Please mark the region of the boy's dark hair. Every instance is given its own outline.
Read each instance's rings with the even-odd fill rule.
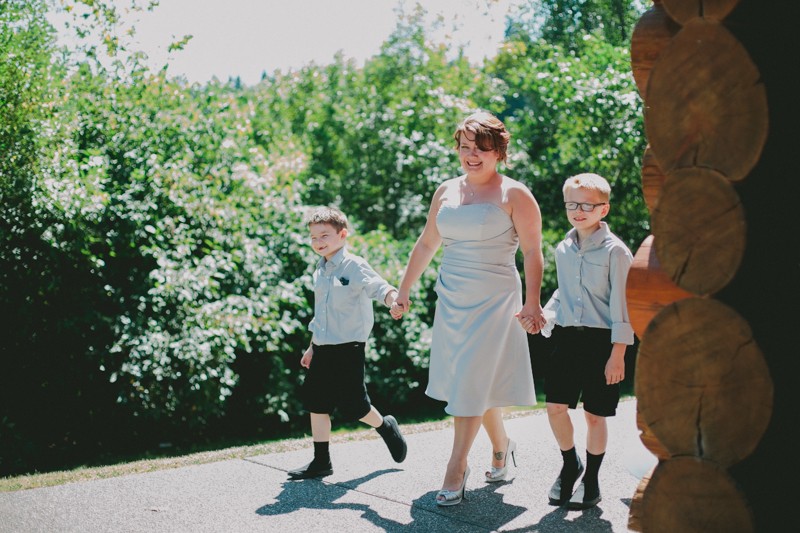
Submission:
[[[507,149],[510,138],[510,134],[507,130],[503,122],[490,113],[482,111],[472,114],[463,120],[457,127],[453,135],[456,142],[456,149],[459,148],[461,141],[461,135],[467,132],[471,133],[475,138],[475,143],[481,150],[488,151],[497,150],[499,160],[506,163]]]
[[[348,229],[349,225],[347,217],[342,211],[334,207],[328,206],[322,206],[314,209],[309,213],[307,215],[305,219],[307,227],[313,224],[330,224],[338,233],[343,229]]]

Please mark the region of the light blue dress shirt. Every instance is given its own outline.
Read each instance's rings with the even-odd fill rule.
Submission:
[[[555,323],[563,327],[580,326],[611,329],[611,342],[631,345],[635,340],[627,309],[625,290],[628,272],[633,261],[633,255],[624,242],[611,232],[605,222],[601,222],[601,227],[579,245],[577,231],[574,227],[557,246],[555,254],[557,271],[558,287],[544,309],[555,315]]]
[[[343,247],[329,260],[321,258],[313,275],[315,296],[314,309],[314,316],[309,326],[312,333],[312,343],[320,345],[340,344],[350,342],[366,342],[373,326],[374,320],[372,299],[383,303],[389,292],[396,289],[375,272],[364,259],[348,252]]]

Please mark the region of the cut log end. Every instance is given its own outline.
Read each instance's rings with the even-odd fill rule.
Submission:
[[[668,173],[652,218],[652,228],[655,248],[661,267],[675,284],[684,289],[700,296],[711,295],[722,289],[732,280],[740,265],[745,251],[746,239],[745,215],[738,195],[729,182],[713,170],[700,168],[688,168]]]
[[[645,98],[645,128],[648,139],[658,157],[661,168],[668,176],[672,170],[689,167],[702,167],[716,170],[730,181],[745,179],[759,159],[768,134],[768,111],[766,93],[759,71],[742,45],[723,25],[698,19],[687,23],[661,52],[649,75]]]
[[[640,95],[644,97],[646,93],[647,82],[653,66],[657,60],[661,50],[667,46],[674,35],[680,30],[680,26],[666,13],[662,5],[656,3],[641,16],[634,28],[631,36],[630,55],[631,70]]]
[[[722,21],[729,15],[738,4],[740,0],[661,0],[664,8],[671,18],[681,24],[685,24],[693,19],[699,18],[716,21]]]
[[[642,531],[650,533],[696,532],[723,531],[727,533],[752,533],[755,529],[753,514],[746,500],[725,470],[711,462],[689,457],[677,457],[657,464],[643,492],[640,521]]]
[[[767,428],[772,415],[774,386],[766,361],[746,321],[733,309],[713,299],[688,298],[666,306],[650,323],[639,346],[635,382],[638,414],[671,456],[692,456],[706,458],[726,467],[735,464],[753,453]]]
[[[629,317],[634,331],[639,338],[643,338],[647,327],[655,315],[665,306],[676,301],[694,296],[693,294],[677,286],[662,269],[653,246],[653,236],[651,235],[644,240],[635,254],[634,259],[629,271],[626,284],[626,297]]]

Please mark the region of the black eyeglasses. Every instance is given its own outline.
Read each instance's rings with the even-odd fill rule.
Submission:
[[[586,212],[592,212],[595,208],[599,206],[606,205],[606,202],[593,204],[594,203],[585,203],[569,202],[565,202],[565,208],[570,211],[576,210],[580,206],[581,211]]]

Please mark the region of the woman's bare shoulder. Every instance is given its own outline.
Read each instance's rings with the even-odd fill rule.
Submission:
[[[512,201],[519,199],[532,199],[533,195],[528,186],[521,182],[512,178],[503,175],[503,187],[509,200]]]
[[[437,212],[441,204],[452,200],[457,193],[460,183],[459,181],[462,177],[454,177],[456,178],[451,178],[444,181],[438,186],[431,199],[431,209]]]

